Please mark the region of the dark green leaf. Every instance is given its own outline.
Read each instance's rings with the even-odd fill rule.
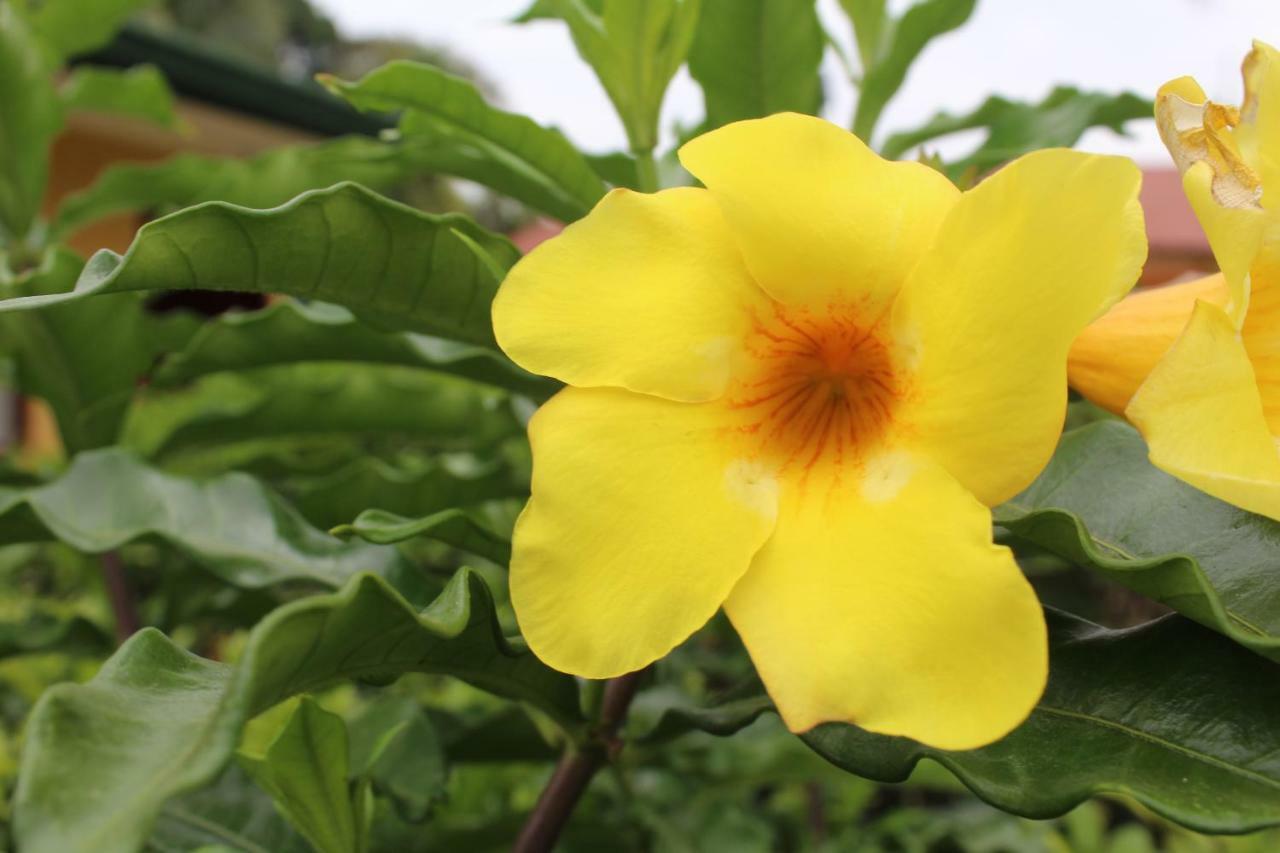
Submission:
[[[279,814],[268,795],[252,782],[238,765],[232,763],[213,784],[201,790],[169,800],[165,805],[145,848],[148,853],[168,853],[172,851],[234,851],[238,853],[312,853],[312,849]]]
[[[308,697],[304,697],[262,756],[241,754],[241,763],[252,778],[269,793],[281,812],[319,853],[358,853],[364,849],[365,827],[361,825],[347,782],[349,745],[346,726],[342,718],[325,710]]]
[[[408,366],[452,374],[521,393],[540,401],[555,391],[559,383],[527,373],[495,350],[413,333],[383,333],[363,325],[346,309],[322,303],[306,304],[284,299],[259,311],[226,313],[202,325],[184,348],[166,358],[151,378],[154,387],[180,384],[211,373],[244,371],[262,367],[314,361],[353,362]]]
[[[80,66],[70,72],[59,93],[66,108],[73,111],[89,111],[113,113],[143,120],[164,128],[178,128],[180,121],[175,111],[173,95],[163,74],[153,66],[141,65],[125,70],[121,70],[91,66]]]
[[[413,700],[403,697],[388,697],[373,704],[350,724],[352,774],[370,778],[377,792],[392,799],[402,817],[415,823],[425,819],[433,805],[443,797],[446,778],[446,759],[439,737],[424,710]]]
[[[582,156],[558,130],[545,128],[523,115],[502,111],[488,104],[473,83],[429,65],[396,60],[381,67],[354,83],[325,79],[330,89],[360,109],[389,112],[404,111],[400,128],[410,154],[421,167],[454,175],[479,182],[567,222],[585,215],[604,193],[604,186]]]
[[[827,759],[853,773],[881,781],[902,782],[925,757],[948,768],[981,798],[1001,809],[1032,818],[1056,817],[1097,793],[1127,794],[1172,820],[1208,832],[1240,832],[1280,824],[1280,729],[1274,709],[1280,704],[1280,667],[1175,614],[1133,629],[1107,630],[1062,613],[1050,612],[1051,660],[1048,689],[1027,721],[1004,739],[979,750],[947,753],[906,739],[873,735],[849,725],[824,724],[804,736],[807,743]]]
[[[122,441],[148,457],[172,457],[183,452],[199,453],[208,447],[243,441],[278,437],[350,433],[366,436],[416,437],[448,450],[488,447],[507,437],[523,432],[511,409],[507,393],[450,376],[392,365],[314,362],[210,375],[189,387],[150,392],[139,397],[129,415]]]
[[[1214,499],[1155,468],[1147,460],[1145,444],[1135,429],[1119,421],[1103,421],[1065,434],[1049,466],[1025,492],[995,510],[996,522],[1017,536],[1176,609],[1261,654],[1280,661],[1280,576],[1274,558],[1280,547],[1280,524]]]
[[[511,552],[510,541],[489,528],[486,524],[465,510],[449,509],[420,518],[408,518],[378,509],[364,510],[350,525],[338,525],[330,533],[341,538],[359,537],[374,544],[391,544],[421,536],[436,540],[503,565],[509,563]]]
[[[134,390],[161,352],[181,346],[200,324],[188,315],[158,316],[144,312],[139,295],[125,293],[77,303],[55,305],[36,311],[0,314],[0,353],[8,353],[15,361],[17,390],[44,399],[53,409],[62,442],[71,452],[115,443]],[[19,278],[6,292],[9,296],[63,292],[72,286],[84,264],[70,251],[58,250],[48,254],[41,268]]]
[[[15,837],[24,853],[92,850],[98,853],[133,850],[143,841],[166,800],[214,780],[233,753],[246,720],[284,699],[341,679],[389,680],[408,672],[445,673],[506,697],[532,704],[569,729],[581,727],[575,679],[547,668],[526,652],[518,652],[503,639],[489,592],[477,575],[465,569],[459,572],[438,599],[420,613],[380,580],[369,575],[354,579],[339,593],[307,598],[278,608],[253,629],[238,664],[230,666],[194,657],[154,630],[143,631],[126,643],[87,685],[60,685],[46,692],[29,720],[15,804]]]
[[[25,237],[43,200],[48,174],[48,149],[63,120],[62,109],[52,82],[52,72],[38,42],[11,3],[1,3],[0,8],[0,238],[7,232],[10,239]]]
[[[348,180],[378,191],[394,185],[419,171],[399,147],[363,137],[344,137],[319,143],[278,148],[244,159],[182,154],[158,163],[118,163],[107,167],[89,187],[64,199],[50,225],[52,234],[61,238],[104,216],[124,211],[165,212],[214,200],[254,208],[272,208],[306,191],[327,187]]]
[[[911,7],[898,19],[890,24],[889,35],[874,63],[864,70],[853,126],[854,132],[865,141],[871,142],[874,129],[883,110],[905,81],[908,70],[930,41],[963,25],[970,17],[976,5],[976,0],[922,0]]]
[[[99,554],[145,536],[159,538],[186,552],[211,571],[237,586],[258,587],[290,580],[304,580],[337,587],[357,572],[372,571],[399,577],[408,571],[395,549],[339,541],[308,525],[294,510],[248,475],[233,473],[205,481],[187,479],[150,468],[119,448],[79,453],[63,476],[45,486],[23,489],[0,487],[0,544],[58,539],[82,551]]]
[[[382,197],[355,184],[341,184],[329,189],[307,192],[281,207],[263,211],[217,202],[205,203],[144,225],[124,257],[104,249],[91,258],[72,292],[1,300],[0,311],[36,308],[107,293],[177,289],[227,290],[287,294],[343,305],[370,323],[390,329],[424,332],[473,343],[492,344],[489,306],[501,278],[518,255],[507,239],[491,234],[462,215],[429,215]]]
[[[704,91],[707,130],[738,120],[760,117],[783,111],[817,114],[822,104],[822,88],[819,70],[826,42],[814,0],[704,0],[695,38],[689,57],[689,69]]]
[[[962,115],[939,113],[919,128],[894,134],[886,140],[882,152],[886,158],[897,159],[916,145],[961,131],[981,128],[987,131],[985,140],[971,153],[947,164],[947,171],[954,178],[971,169],[984,171],[1030,151],[1048,147],[1071,147],[1090,127],[1105,127],[1122,134],[1127,121],[1151,118],[1153,109],[1150,101],[1130,93],[1115,95],[1082,91],[1073,87],[1057,87],[1039,103],[1010,101],[997,96],[990,97],[972,112]]]
[[[640,742],[657,744],[671,740],[693,731],[701,731],[720,736],[732,735],[749,725],[765,713],[773,710],[773,704],[766,695],[756,695],[731,700],[705,708],[696,708],[672,703],[659,711],[656,721],[639,736]]]

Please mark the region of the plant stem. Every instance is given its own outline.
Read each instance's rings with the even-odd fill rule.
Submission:
[[[621,747],[617,735],[638,688],[643,670],[609,680],[605,686],[598,720],[586,744],[566,750],[523,827],[512,849],[514,853],[547,853],[552,849],[596,772],[615,758]]]
[[[107,594],[115,619],[117,640],[122,643],[136,632],[142,626],[131,584],[119,555],[116,551],[109,551],[101,555],[102,571]]]
[[[656,161],[652,150],[634,152],[639,190],[648,193],[656,192],[659,188],[659,181]]]

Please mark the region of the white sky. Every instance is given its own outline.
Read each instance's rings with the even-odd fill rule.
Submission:
[[[1280,45],[1280,3],[1275,0],[981,0],[968,25],[931,43],[882,119],[878,133],[914,126],[942,107],[954,112],[973,108],[988,94],[1038,100],[1057,82],[1106,91],[1129,89],[1150,97],[1163,81],[1185,74],[1195,76],[1213,99],[1238,104],[1240,93],[1239,63],[1254,37]],[[564,26],[555,22],[508,24],[531,0],[314,0],[350,36],[398,35],[445,46],[480,69],[500,90],[504,106],[561,128],[586,150],[603,151],[624,148],[625,136],[600,86],[575,53]],[[1167,157],[1149,121],[1126,140],[1102,129],[1088,134],[1079,146],[1090,150],[1126,154],[1144,164],[1163,165]],[[664,126],[697,121],[702,113],[700,90],[683,71],[670,88],[664,107]],[[827,92],[826,117],[847,126],[855,98],[830,54],[823,70]],[[818,0],[823,20],[839,42],[848,46],[851,39],[836,0]]]

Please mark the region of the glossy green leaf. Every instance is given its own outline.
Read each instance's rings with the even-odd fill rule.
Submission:
[[[42,201],[48,176],[48,149],[63,120],[62,108],[52,82],[52,71],[39,43],[21,16],[9,2],[0,5],[0,242],[6,233],[10,239],[25,237]]]
[[[241,762],[251,777],[269,793],[283,815],[309,842],[318,853],[359,853],[365,849],[367,827],[362,825],[347,781],[349,744],[346,725],[341,717],[325,710],[308,697],[304,697],[263,755],[241,754]]]
[[[917,145],[964,130],[984,129],[987,137],[970,153],[946,164],[947,171],[954,178],[971,169],[981,172],[1028,152],[1048,147],[1071,147],[1091,127],[1105,127],[1117,133],[1123,133],[1126,122],[1151,118],[1154,110],[1150,101],[1130,93],[1115,95],[1082,91],[1073,87],[1057,87],[1039,103],[1015,102],[993,95],[970,113],[957,115],[941,112],[918,128],[894,134],[885,141],[882,154],[895,160]]]
[[[408,437],[421,439],[443,449],[484,448],[523,431],[506,393],[450,376],[396,366],[315,362],[290,364],[241,372],[209,375],[189,387],[147,392],[134,401],[122,440],[149,458],[201,452],[205,448],[241,441],[290,436],[310,436],[346,433],[367,437]]]
[[[59,94],[66,109],[74,111],[107,112],[139,119],[164,128],[174,129],[180,126],[172,92],[163,74],[153,66],[142,65],[123,70],[92,66],[80,66],[71,71],[59,90]]]
[[[0,311],[31,309],[108,293],[184,289],[280,293],[343,305],[367,322],[389,329],[421,332],[473,343],[492,344],[489,306],[501,278],[518,255],[508,240],[486,231],[463,215],[428,215],[350,183],[303,194],[282,207],[260,211],[214,201],[198,205],[144,225],[124,257],[104,249],[90,259],[72,292],[0,300]]]
[[[307,304],[283,299],[259,311],[226,313],[205,323],[183,348],[167,357],[151,377],[152,386],[169,386],[184,383],[211,373],[241,371],[286,364],[319,361],[399,365],[452,374],[516,392],[542,401],[559,387],[557,382],[525,372],[496,350],[413,333],[383,333],[360,323],[346,308],[322,303]]]
[[[510,561],[511,545],[509,540],[495,532],[473,514],[461,509],[448,509],[420,518],[408,518],[378,509],[364,510],[351,524],[335,526],[330,533],[341,538],[357,537],[375,544],[391,544],[422,536],[435,540],[503,565]]]
[[[32,26],[42,41],[61,59],[90,51],[109,42],[130,17],[146,6],[154,4],[155,0],[40,0],[34,3],[26,1],[35,7],[32,15]]]
[[[881,23],[880,50],[873,63],[864,68],[853,126],[854,132],[865,141],[870,142],[881,113],[905,81],[909,69],[930,41],[963,25],[970,17],[976,5],[976,0],[921,0],[910,7],[897,19]]]
[[[231,757],[246,721],[282,700],[343,678],[387,681],[407,672],[445,673],[502,696],[529,703],[570,729],[581,727],[575,679],[552,670],[504,641],[488,590],[477,576],[464,568],[433,603],[421,612],[372,575],[355,578],[339,593],[307,598],[278,608],[253,629],[239,661],[232,666],[194,657],[154,630],[142,631],[124,645],[86,685],[62,684],[46,692],[29,721],[15,801],[15,836],[23,853],[132,851],[142,842],[167,799],[211,782]]]
[[[1136,430],[1120,421],[1104,421],[1065,433],[1051,463],[1025,492],[994,510],[997,523],[1020,539],[1033,543],[1167,605],[1265,656],[1280,661],[1280,574],[1275,569],[1275,556],[1280,548],[1280,524],[1223,503],[1162,472],[1148,462],[1145,444]]]
[[[814,0],[703,0],[696,36],[688,58],[690,72],[704,90],[707,130],[738,120],[760,117],[783,111],[817,114],[822,104],[822,87],[819,71],[826,43]]]
[[[157,163],[119,163],[108,166],[88,187],[63,199],[50,225],[52,235],[64,238],[80,227],[108,215],[125,211],[162,212],[215,200],[253,208],[269,208],[281,205],[305,191],[324,188],[348,180],[377,191],[395,185],[418,171],[399,148],[374,139],[352,136],[311,144],[282,147],[243,159],[182,154]]]
[[[657,144],[658,119],[667,88],[673,76],[686,59],[695,35],[702,0],[648,0],[642,3],[631,0],[604,0],[602,7],[596,8],[583,0],[554,0],[540,16],[551,13],[565,21],[579,54],[594,70],[623,123],[632,152],[651,153]]]
[[[280,485],[291,501],[313,523],[328,528],[349,522],[367,508],[375,507],[404,516],[416,513],[434,513],[457,506],[467,506],[494,499],[528,497],[529,483],[527,471],[498,458],[478,460],[473,457],[448,455],[428,462],[395,465],[370,457],[362,458],[331,472],[314,476],[287,479]]]
[[[45,400],[54,412],[62,442],[70,452],[112,444],[117,440],[131,397],[161,352],[181,346],[200,325],[196,319],[187,315],[158,316],[145,312],[138,294],[117,294],[89,301],[55,305],[40,310],[0,315],[0,352],[15,360],[15,389]],[[84,263],[70,251],[56,250],[47,255],[41,267],[21,277],[3,293],[10,296],[62,292],[72,286]]]
[[[849,725],[827,724],[803,736],[807,743],[830,761],[858,775],[882,781],[903,781],[922,758],[945,766],[979,796],[998,808],[1027,817],[1044,818],[1062,814],[1095,794],[1111,793],[1129,796],[1170,819],[1206,832],[1240,832],[1280,824],[1280,724],[1274,711],[1280,701],[1280,667],[1185,619],[1172,615],[1136,628],[1111,631],[1062,613],[1047,612],[1051,637],[1050,675],[1046,692],[1028,720],[1004,739],[982,749],[960,752],[939,751],[907,739],[873,735]]]
[[[205,481],[183,478],[151,468],[124,451],[112,448],[78,454],[62,476],[46,485],[23,489],[0,486],[0,543],[59,540],[88,553],[101,553],[142,538],[158,538],[185,552],[215,574],[240,587],[258,587],[293,580],[303,580],[336,587],[358,572],[374,572],[400,578],[411,572],[394,549],[339,541],[310,526],[291,507],[248,475],[233,473]]]
[[[391,798],[400,814],[406,819],[415,822],[425,820],[432,807],[445,795],[446,759],[440,739],[425,711],[414,701],[405,697],[386,697],[373,704],[349,725],[352,775],[368,777],[379,794]]]
[[[500,110],[488,104],[473,83],[427,64],[396,60],[376,69],[357,82],[345,82],[330,78],[324,79],[330,89],[364,111],[403,112],[400,129],[410,157],[423,168],[476,181],[568,222],[585,215],[604,193],[605,187],[582,156],[559,131],[541,126],[525,116]]]

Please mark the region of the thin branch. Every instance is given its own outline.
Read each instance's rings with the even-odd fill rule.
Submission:
[[[115,620],[117,640],[122,643],[140,629],[141,623],[133,590],[119,554],[115,551],[109,551],[101,555],[101,562],[104,582]]]
[[[605,686],[598,719],[588,743],[578,748],[570,748],[562,757],[513,846],[513,853],[547,853],[552,849],[593,777],[601,768],[616,758],[621,746],[618,733],[637,690],[643,670],[609,680]]]

